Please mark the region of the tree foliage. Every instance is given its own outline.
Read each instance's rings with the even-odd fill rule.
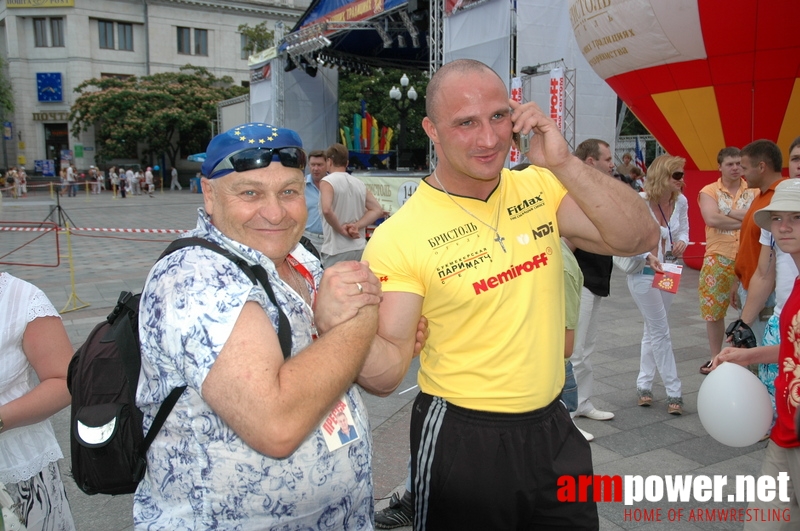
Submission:
[[[428,139],[421,125],[422,119],[425,115],[425,96],[428,79],[426,73],[417,70],[407,71],[385,68],[374,68],[368,76],[339,70],[339,119],[340,127],[352,127],[354,113],[361,113],[362,100],[366,102],[366,110],[375,117],[380,125],[393,128],[392,148],[394,149],[399,138],[399,129],[400,114],[393,104],[389,96],[390,89],[394,86],[400,88],[400,80],[404,72],[409,78],[409,86],[403,92],[401,101],[407,99],[408,88],[413,87],[418,95],[416,101],[411,102],[406,121],[407,128],[406,139],[407,149],[427,151]]]
[[[269,48],[274,45],[274,32],[267,29],[266,22],[262,22],[252,27],[247,24],[242,24],[238,26],[237,32],[246,36],[247,40],[248,49],[251,55]]]
[[[203,151],[211,137],[211,123],[216,117],[216,102],[247,93],[248,89],[234,85],[231,77],[216,78],[205,68],[187,65],[178,72],[166,72],[143,77],[91,79],[84,82],[75,89],[80,95],[72,106],[69,118],[75,138],[90,127],[95,126],[96,157],[101,161],[117,158],[129,158],[135,150],[130,147],[144,144],[148,160],[163,153],[167,155],[173,167],[179,157]]]
[[[13,93],[10,81],[7,76],[6,61],[0,58],[0,116],[7,116],[14,108]]]

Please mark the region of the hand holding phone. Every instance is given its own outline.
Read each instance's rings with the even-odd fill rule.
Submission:
[[[513,134],[513,139],[519,151],[524,154],[527,154],[530,149],[530,136],[527,134],[522,134],[518,132]]]

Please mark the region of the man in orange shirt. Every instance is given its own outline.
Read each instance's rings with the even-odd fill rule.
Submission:
[[[743,174],[750,188],[758,188],[761,194],[754,199],[741,224],[739,247],[735,267],[735,271],[739,281],[738,294],[739,303],[736,307],[740,309],[744,307],[751,278],[756,271],[761,248],[760,239],[760,228],[753,219],[754,212],[768,206],[778,183],[786,178],[781,175],[782,155],[780,148],[774,142],[762,139],[750,143],[741,150],[741,163]],[[753,331],[760,345],[764,330],[764,321],[757,320],[754,324]],[[775,304],[768,302],[768,306]]]
[[[702,188],[697,198],[706,228],[706,248],[698,288],[701,314],[706,322],[711,360],[720,352],[724,337],[725,326],[724,319],[728,309],[731,292],[737,283],[734,265],[739,244],[739,231],[743,218],[758,191],[748,188],[747,182],[742,179],[741,159],[740,150],[734,146],[721,149],[717,157],[721,177],[717,181]],[[710,360],[699,369],[702,374],[708,374],[712,368]]]

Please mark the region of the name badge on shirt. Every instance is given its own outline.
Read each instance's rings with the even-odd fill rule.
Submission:
[[[342,398],[336,404],[330,413],[322,422],[321,427],[328,448],[331,452],[360,439],[361,434],[357,432],[351,409],[346,401]]]

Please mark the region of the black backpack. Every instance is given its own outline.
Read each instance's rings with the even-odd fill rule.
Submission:
[[[147,451],[185,387],[174,388],[159,409],[146,436],[143,432],[143,413],[134,405],[141,364],[138,319],[140,294],[122,292],[115,308],[109,316],[95,327],[73,357],[68,367],[67,386],[72,396],[71,409],[70,436],[72,474],[79,488],[86,494],[132,494],[145,473]],[[199,246],[215,251],[237,264],[253,283],[261,282],[271,302],[279,309],[279,324],[278,335],[285,360],[291,354],[291,332],[288,320],[278,305],[264,268],[259,265],[251,266],[247,262],[209,241],[201,238],[182,238],[172,242],[161,255],[160,259],[181,248]]]

